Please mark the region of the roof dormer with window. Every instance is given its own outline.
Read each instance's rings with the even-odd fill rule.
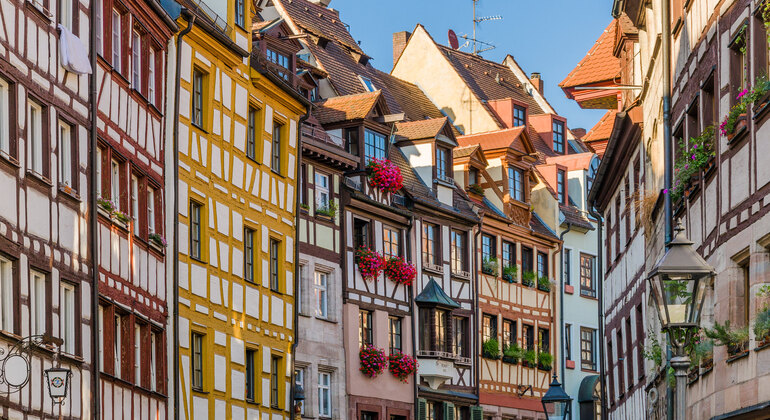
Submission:
[[[547,145],[555,154],[562,155],[569,154],[568,131],[566,118],[553,114],[529,115],[529,123]]]

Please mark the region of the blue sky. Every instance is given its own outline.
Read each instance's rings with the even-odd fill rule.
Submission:
[[[527,73],[540,72],[545,83],[546,97],[559,114],[567,117],[569,127],[590,129],[605,112],[600,110],[583,110],[573,101],[567,99],[557,85],[583,57],[612,19],[610,15],[612,0],[480,0],[477,4],[477,16],[501,15],[504,19],[481,23],[477,32],[478,39],[497,45],[495,49],[482,54],[484,58],[500,63],[506,54],[511,54]],[[459,35],[472,33],[472,0],[332,0],[330,6],[340,11],[341,20],[349,25],[353,37],[360,42],[364,51],[373,58],[372,65],[388,73],[392,67],[392,33],[404,30],[410,31],[419,23],[426,27],[437,42],[447,44],[447,30],[451,28]]]

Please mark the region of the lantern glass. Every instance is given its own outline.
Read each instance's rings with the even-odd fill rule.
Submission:
[[[569,396],[564,390],[554,374],[554,376],[548,390],[541,400],[545,414],[548,419],[565,419],[569,417],[571,404],[572,399]]]
[[[557,402],[543,402],[544,411],[546,415],[549,420],[562,420],[567,418],[567,413],[569,405],[570,405],[568,401],[559,401]]]
[[[660,272],[650,280],[653,295],[663,328],[699,325],[702,307],[708,282],[708,276],[687,274],[677,274]]]
[[[50,397],[54,400],[60,400],[66,398],[67,393],[69,376],[71,371],[69,369],[57,368],[46,369],[45,373]]]

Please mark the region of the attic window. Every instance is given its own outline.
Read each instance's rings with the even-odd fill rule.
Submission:
[[[359,78],[363,85],[365,89],[369,92],[374,92],[376,89],[372,81],[369,79],[365,77],[361,76],[359,76]]]

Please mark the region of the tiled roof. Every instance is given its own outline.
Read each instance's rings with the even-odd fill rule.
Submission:
[[[618,111],[616,110],[608,110],[587,134],[583,139],[585,143],[589,143],[599,140],[608,140],[614,127],[615,117]]]
[[[438,108],[430,100],[420,88],[416,85],[375,69],[374,68],[375,85],[384,86],[389,92],[391,96],[386,96],[386,101],[390,97],[399,104],[396,107],[388,101],[388,106],[392,109],[399,109],[405,113],[406,119],[415,121],[430,118],[440,118],[444,116]]]
[[[529,124],[528,131],[530,140],[538,155],[538,163],[543,163],[547,157],[553,156],[557,155],[533,127]]]
[[[613,54],[617,25],[617,21],[613,20],[604,31],[586,55],[558,86],[565,88],[580,86],[599,82],[612,80],[619,75],[621,68],[620,60]]]
[[[521,135],[525,128],[524,126],[520,126],[512,128],[462,136],[458,137],[458,141],[459,145],[465,147],[475,145],[480,145],[486,150],[490,150],[506,148],[512,148],[524,154],[527,154]]]
[[[562,214],[564,215],[565,219],[562,223],[568,223],[580,228],[588,230],[593,230],[594,228],[590,222],[576,206],[560,204],[559,206]]]
[[[361,53],[363,52],[350,34],[346,24],[341,21],[338,12],[315,3],[305,0],[273,0],[282,6],[291,17],[292,21],[298,26],[307,32],[335,41],[356,52]]]
[[[480,146],[477,144],[473,145],[453,148],[453,156],[455,159],[459,158],[463,158],[472,155]]]
[[[532,216],[530,219],[530,227],[535,233],[557,240],[559,239],[555,232],[547,226],[537,214],[536,212],[532,212]]]
[[[350,120],[363,119],[367,117],[380,97],[380,90],[374,92],[352,95],[333,97],[314,104],[314,114],[317,120],[322,124],[327,124]]]
[[[543,110],[533,97],[527,92],[519,80],[507,66],[493,62],[471,54],[458,51],[442,45],[436,44],[439,49],[456,71],[478,98],[485,101],[512,98],[528,105],[528,113],[533,114],[543,114]]]
[[[566,167],[568,171],[588,169],[595,154],[589,152],[574,154],[562,155],[546,158],[546,164],[558,164]]]
[[[413,140],[431,138],[435,138],[441,131],[447,123],[447,117],[443,117],[441,118],[436,118],[403,122],[399,122],[395,124],[396,130],[395,134],[400,139]]]

